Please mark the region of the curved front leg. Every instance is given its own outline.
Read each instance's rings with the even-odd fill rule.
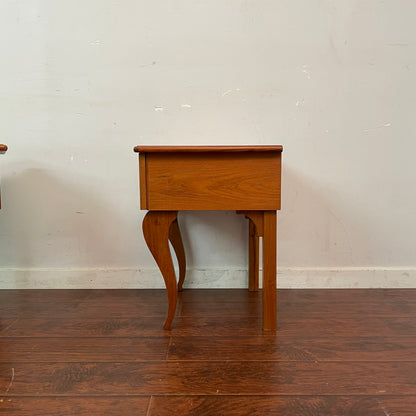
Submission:
[[[179,225],[177,218],[171,224],[169,232],[169,239],[173,247],[178,260],[179,270],[178,291],[182,291],[182,287],[185,279],[186,269],[186,261],[185,252],[181,236]]]
[[[150,211],[145,215],[142,226],[144,237],[148,247],[157,263],[165,281],[168,297],[168,314],[164,325],[164,329],[170,329],[174,317],[177,300],[177,289],[175,272],[169,247],[169,231],[172,224],[177,219],[177,211]]]

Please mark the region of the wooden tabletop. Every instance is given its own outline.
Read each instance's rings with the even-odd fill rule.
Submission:
[[[139,145],[134,147],[134,152],[145,153],[162,152],[171,153],[178,152],[176,153],[193,152],[260,152],[268,152],[272,151],[276,152],[283,152],[283,145],[274,145],[234,146],[141,146]]]

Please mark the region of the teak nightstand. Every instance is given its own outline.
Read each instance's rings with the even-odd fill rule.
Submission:
[[[0,144],[0,154],[4,154],[8,149],[7,145],[3,144]],[[0,210],[1,208],[1,192],[0,194]]]
[[[141,208],[149,211],[143,219],[143,232],[146,242],[162,273],[166,286],[169,305],[167,318],[164,325],[164,329],[170,329],[175,312],[177,299],[177,291],[182,289],[186,270],[185,253],[177,220],[178,211],[201,210],[235,210],[249,219],[249,290],[258,290],[259,237],[263,237],[263,330],[276,330],[276,317],[277,313],[276,296],[276,210],[280,210],[281,196],[281,160],[282,146],[135,146],[134,151],[139,153],[140,191],[140,202]],[[169,247],[170,240],[178,259],[179,269],[178,285]]]

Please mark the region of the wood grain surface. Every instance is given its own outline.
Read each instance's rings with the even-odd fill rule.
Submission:
[[[315,396],[311,397],[303,396],[244,396],[240,397],[232,396],[181,396],[177,397],[155,396],[151,400],[150,408],[152,416],[169,416],[176,412],[181,415],[194,416],[209,416],[216,415],[239,416],[322,416],[326,415],[337,416],[414,416],[414,409],[416,409],[416,397],[408,397],[390,396],[380,398],[364,396]]]
[[[242,152],[236,153],[230,152],[208,153],[201,152],[175,153],[145,153],[145,178],[140,180],[141,208],[155,211],[174,210],[280,210],[281,162],[281,151],[273,152]],[[140,159],[140,174],[143,175],[143,159]]]
[[[278,152],[283,152],[283,145],[265,145],[243,146],[244,145],[236,146],[141,146],[139,145],[134,147],[134,152],[145,153],[189,153],[224,152],[271,152],[269,151]]]
[[[186,290],[180,293],[175,327],[170,331],[160,329],[166,313],[166,294],[164,290],[0,290],[0,414],[19,416],[131,415],[162,416],[175,414],[202,416],[206,415],[361,416],[414,416],[416,407],[416,290],[355,290],[278,290],[278,330],[264,333],[261,327],[261,293],[242,290]]]

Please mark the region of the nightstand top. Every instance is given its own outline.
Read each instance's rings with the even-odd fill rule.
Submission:
[[[249,146],[245,145],[239,146],[143,146],[137,145],[139,146],[134,147],[134,151],[140,153],[159,153],[163,152],[168,153],[177,153],[200,152],[283,152],[283,145],[257,145]]]

